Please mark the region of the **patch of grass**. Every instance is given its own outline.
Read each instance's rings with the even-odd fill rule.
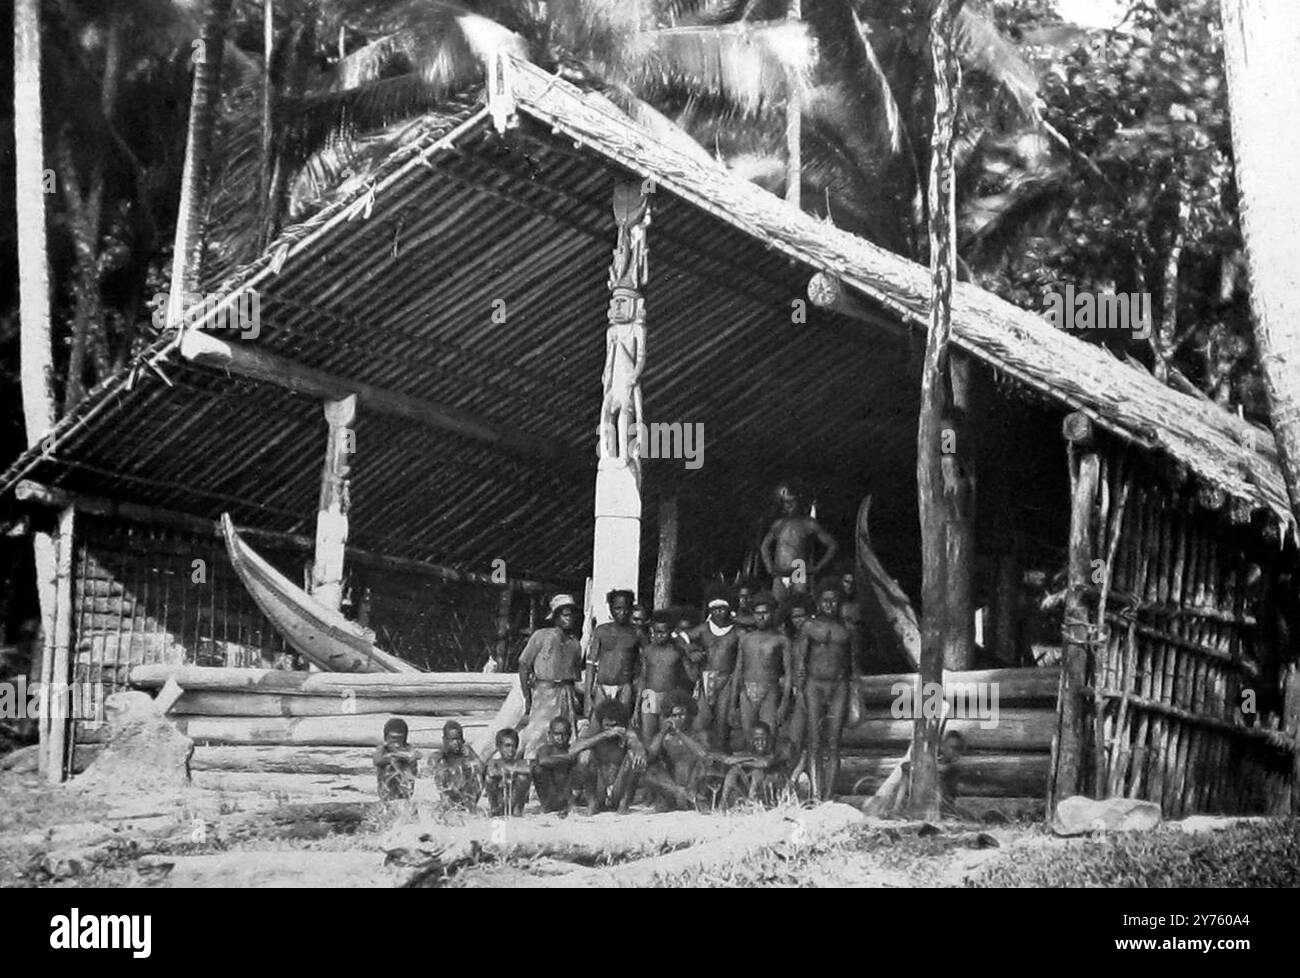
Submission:
[[[1300,820],[1290,819],[1273,823],[1236,826],[1216,832],[1192,835],[1169,829],[1143,834],[1119,834],[1086,842],[1039,847],[1019,852],[1015,860],[1001,860],[974,873],[965,883],[975,887],[1300,887]]]

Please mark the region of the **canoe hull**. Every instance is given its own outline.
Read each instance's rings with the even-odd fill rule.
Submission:
[[[223,514],[221,523],[227,550],[233,567],[252,599],[294,650],[320,669],[329,672],[421,672],[417,667],[374,646],[373,633],[318,602],[273,567],[240,537],[228,514]]]

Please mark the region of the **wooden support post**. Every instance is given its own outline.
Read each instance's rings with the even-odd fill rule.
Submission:
[[[592,579],[593,611],[597,623],[610,620],[604,595],[616,587],[638,593],[640,552],[641,484],[640,432],[644,431],[640,378],[645,362],[645,300],[642,293],[648,266],[647,232],[650,221],[649,199],[642,184],[620,184],[615,187],[613,205],[618,234],[609,276],[610,299],[603,380],[604,391],[599,428],[599,460],[596,481]]]
[[[672,601],[674,567],[677,553],[678,537],[678,496],[670,495],[661,499],[658,512],[659,544],[654,590],[654,608],[668,608]]]
[[[1084,703],[1094,630],[1087,597],[1091,584],[1093,552],[1093,520],[1100,476],[1100,460],[1093,446],[1092,424],[1084,415],[1075,412],[1065,418],[1063,433],[1068,442],[1071,492],[1071,512],[1068,547],[1067,582],[1063,630],[1064,665],[1061,676],[1061,690],[1058,704],[1059,720],[1049,792],[1049,812],[1062,799],[1085,790],[1084,778],[1087,724],[1089,716]]]
[[[50,684],[42,690],[42,719],[49,715],[47,735],[45,771],[47,780],[52,783],[62,782],[67,772],[68,732],[72,699],[69,692],[72,619],[72,589],[75,510],[68,506],[61,512],[57,537],[57,565],[55,587],[55,613]]]
[[[1019,554],[1013,550],[998,556],[996,565],[995,584],[993,591],[991,633],[990,646],[1000,665],[1011,667],[1025,665],[1020,659],[1022,651],[1019,645],[1018,608],[1022,575]]]
[[[33,537],[35,572],[41,619],[39,638],[36,648],[40,666],[35,670],[42,696],[47,697],[53,678],[57,607],[57,571],[58,557],[57,538],[48,533],[36,532]],[[47,698],[42,701],[42,707],[38,721],[39,754],[39,772],[42,777],[48,777],[49,745],[51,725]]]
[[[949,359],[951,402],[940,433],[940,448],[944,488],[944,529],[946,553],[946,601],[943,663],[945,670],[968,670],[974,666],[974,581],[976,560],[975,539],[975,499],[974,456],[969,419],[971,407],[972,366],[968,357],[953,353]]]
[[[325,459],[322,471],[310,592],[323,605],[337,611],[341,606],[344,557],[348,532],[350,457],[356,447],[352,428],[356,415],[356,396],[349,396],[326,402],[324,412],[328,427]]]
[[[506,586],[501,591],[499,598],[496,628],[496,643],[494,649],[494,657],[496,664],[496,672],[506,672],[509,649],[509,641],[512,630],[512,608],[513,592]]]
[[[948,534],[955,461],[945,449],[945,429],[953,387],[948,348],[951,332],[952,291],[956,272],[955,191],[953,155],[958,83],[953,35],[958,2],[937,0],[931,6],[930,41],[934,80],[934,104],[928,196],[931,261],[930,315],[922,372],[920,413],[917,437],[917,485],[922,547],[922,605],[919,683],[942,683],[946,648],[954,631],[947,591],[951,585],[950,560],[960,557],[959,538]],[[914,720],[909,806],[913,817],[934,819],[940,812],[938,759],[941,719],[924,710]]]

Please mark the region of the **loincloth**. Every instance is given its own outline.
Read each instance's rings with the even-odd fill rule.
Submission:
[[[618,699],[623,691],[630,685],[626,683],[616,684],[602,684],[598,685],[606,699]]]
[[[720,695],[726,687],[731,674],[715,670],[704,670],[697,685],[695,694],[697,699],[702,699],[712,705],[716,703]]]
[[[767,697],[778,689],[775,681],[758,682],[746,681],[743,685],[743,691],[751,703],[757,706],[762,704]]]

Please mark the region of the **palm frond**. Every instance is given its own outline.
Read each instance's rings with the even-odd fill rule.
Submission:
[[[705,148],[677,123],[621,85],[611,85],[603,93],[594,91],[586,93],[588,99],[604,101],[612,108],[626,115],[653,135],[661,142],[702,163],[711,164],[713,159]]]
[[[955,42],[959,59],[968,69],[982,73],[1007,92],[1027,116],[1035,117],[1039,98],[1038,75],[1021,54],[1016,45],[1005,37],[987,14],[964,4],[957,17]]]
[[[454,3],[429,0],[421,3],[406,2],[386,7],[378,20],[382,34],[341,59],[336,68],[336,88],[352,88],[406,71],[418,74],[435,87],[453,89],[483,77],[483,66],[495,52],[503,50],[522,58],[528,58],[527,45],[522,37],[494,20]],[[370,4],[354,3],[349,9],[359,11]]]
[[[903,147],[903,133],[902,116],[887,75],[878,57],[871,40],[868,28],[863,23],[854,10],[850,9],[857,36],[861,42],[863,58],[869,69],[868,76],[878,91],[891,150],[897,154]]]
[[[723,98],[749,116],[782,106],[792,91],[807,87],[813,58],[813,45],[804,24],[791,21],[774,22],[733,24],[716,27],[675,27],[649,32],[650,48],[640,66],[633,70],[630,80],[633,88],[643,92],[663,93],[684,90]]]

